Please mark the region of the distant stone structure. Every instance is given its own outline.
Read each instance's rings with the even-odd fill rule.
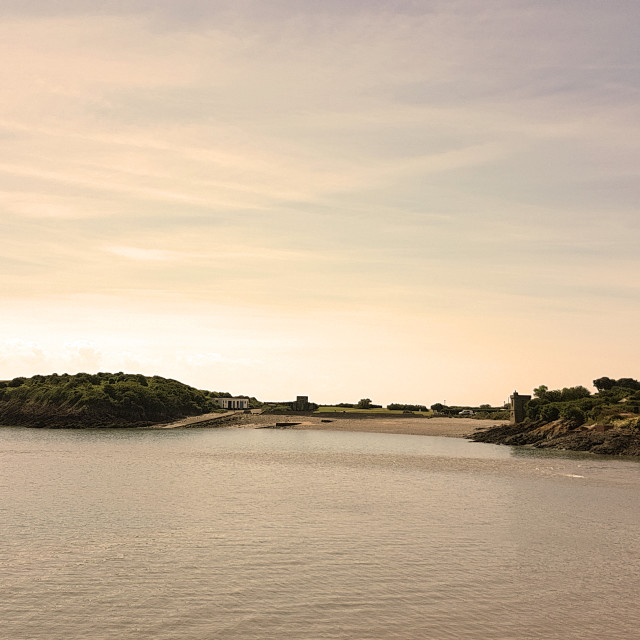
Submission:
[[[515,389],[513,393],[510,397],[510,420],[511,424],[517,424],[523,422],[526,414],[525,409],[526,405],[531,399],[531,395],[520,395]]]
[[[278,409],[282,411],[290,411],[302,413],[312,412],[318,409],[318,404],[309,401],[308,396],[297,396],[296,401],[267,401],[263,402],[263,406],[268,409]]]
[[[220,398],[216,398],[214,399],[216,403],[220,407],[231,410],[238,409],[236,410],[249,409],[249,402],[248,398],[232,398],[222,397]]]
[[[297,396],[296,401],[292,405],[292,409],[295,411],[310,411],[310,404],[307,396]]]

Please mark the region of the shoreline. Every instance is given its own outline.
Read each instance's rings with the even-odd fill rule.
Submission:
[[[368,419],[340,417],[318,417],[311,415],[290,415],[229,413],[190,418],[163,425],[155,425],[145,428],[150,429],[193,428],[280,429],[338,431],[370,433],[382,433],[406,435],[422,435],[443,437],[471,438],[474,432],[505,424],[504,420],[481,420],[470,418],[372,417]]]
[[[550,449],[589,453],[600,455],[627,456],[640,457],[640,434],[637,428],[626,426],[617,426],[597,425],[576,427],[570,423],[558,420],[550,423],[538,424],[525,422],[517,425],[503,425],[474,433],[471,439],[478,442],[510,446],[531,447],[538,449]]]

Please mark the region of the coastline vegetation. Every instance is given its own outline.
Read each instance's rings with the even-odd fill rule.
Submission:
[[[316,411],[316,413],[356,413],[361,414],[365,413],[370,414],[387,414],[396,415],[406,413],[410,413],[425,416],[430,416],[433,412],[410,411],[405,411],[396,409],[392,409],[380,407],[376,407],[365,409],[359,408],[355,405],[349,406],[343,406],[343,404],[328,406],[320,406]]]
[[[528,445],[540,448],[554,448],[617,455],[640,455],[640,382],[632,378],[615,379],[604,377],[594,380],[593,384],[597,391],[593,395],[585,386],[567,387],[550,391],[544,384],[533,390],[533,398],[527,403],[525,420],[518,424],[497,427],[474,433],[473,439],[477,441],[513,445]]]
[[[216,403],[216,398],[231,397],[229,393],[200,390],[172,379],[138,374],[93,373],[37,375],[0,381],[0,425],[56,428],[141,427],[211,413],[225,412]],[[632,378],[615,379],[604,377],[592,381],[597,392],[591,393],[584,385],[552,390],[543,384],[533,390],[533,397],[526,405],[526,417],[523,422],[476,430],[471,438],[481,442],[586,451],[595,453],[640,456],[640,382]],[[509,415],[505,408],[482,405],[478,407],[453,407],[437,403],[430,406],[392,403],[385,407],[373,404],[368,397],[357,402],[323,406],[305,401],[306,411],[322,414],[341,414],[367,416],[457,417],[468,414],[477,419],[507,420]],[[277,414],[296,411],[298,402],[263,404],[254,398],[249,398],[249,407]]]
[[[116,373],[36,375],[30,378],[20,377],[7,381],[0,381],[0,425],[59,428],[64,427],[80,428],[93,427],[136,427],[214,412],[222,412],[215,402],[216,397],[232,397],[229,393],[199,390],[177,381],[157,376],[148,376],[120,372]]]

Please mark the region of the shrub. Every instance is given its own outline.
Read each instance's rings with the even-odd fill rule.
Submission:
[[[582,425],[585,421],[585,415],[583,411],[579,408],[571,405],[564,408],[561,412],[561,417],[568,422],[569,422],[574,426],[578,426]]]
[[[412,412],[417,411],[427,411],[427,407],[424,405],[405,404],[397,403],[392,403],[387,405],[387,409],[392,410],[399,410]]]
[[[560,415],[560,411],[556,406],[550,405],[546,405],[541,407],[540,414],[540,418],[548,422],[552,421],[557,420]]]
[[[533,420],[537,420],[541,415],[541,411],[542,407],[538,404],[534,404],[532,400],[527,407],[526,411],[526,415],[529,419]]]

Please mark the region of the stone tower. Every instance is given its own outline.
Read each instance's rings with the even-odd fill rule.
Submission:
[[[292,404],[295,411],[309,411],[310,409],[308,398],[308,396],[297,396],[296,402]]]
[[[520,395],[516,390],[510,397],[510,420],[511,424],[517,424],[523,422],[525,418],[525,407],[532,397],[529,395]]]

